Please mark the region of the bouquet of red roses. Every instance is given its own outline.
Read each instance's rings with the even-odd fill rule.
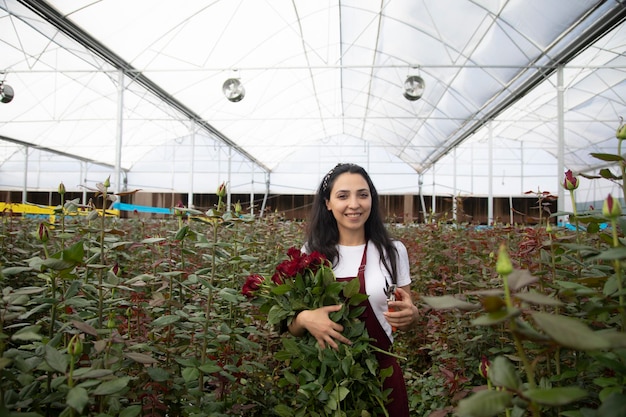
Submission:
[[[261,304],[261,312],[267,314],[268,323],[285,328],[300,311],[331,305],[343,304],[344,308],[329,317],[344,327],[343,335],[352,341],[351,345],[340,344],[338,349],[320,349],[316,339],[308,334],[300,338],[282,337],[283,349],[275,353],[275,358],[286,364],[278,385],[296,387],[297,392],[290,404],[282,404],[274,408],[280,416],[328,416],[363,417],[371,415],[386,415],[384,404],[388,394],[382,390],[382,381],[392,370],[380,370],[364,322],[358,319],[365,307],[359,306],[368,296],[359,292],[359,282],[357,278],[347,282],[336,280],[330,262],[322,255],[316,252],[307,255],[294,247],[287,251],[288,258],[279,264],[269,281],[257,273],[248,277],[241,292],[248,297],[257,297]]]

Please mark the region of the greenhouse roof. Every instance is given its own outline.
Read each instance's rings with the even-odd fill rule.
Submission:
[[[626,6],[622,0],[569,0],[214,0],[210,1],[116,0],[0,0],[0,80],[14,90],[14,100],[0,105],[0,189],[14,188],[47,189],[62,179],[69,186],[97,181],[95,177],[115,169],[120,187],[183,192],[214,190],[218,181],[228,179],[239,191],[263,190],[267,181],[272,192],[313,192],[321,176],[337,162],[352,161],[365,165],[379,182],[381,192],[398,193],[415,192],[424,182],[440,189],[485,194],[475,179],[470,186],[457,183],[459,174],[445,175],[446,170],[472,170],[467,176],[494,176],[502,177],[502,194],[512,193],[503,177],[545,176],[554,190],[562,168],[580,172],[592,171],[601,165],[590,153],[615,153],[615,131],[626,111]],[[402,95],[406,78],[417,75],[426,82],[422,97],[411,101]],[[238,79],[246,91],[241,101],[228,101],[222,88],[227,79]],[[515,185],[515,194],[536,186],[539,180]]]

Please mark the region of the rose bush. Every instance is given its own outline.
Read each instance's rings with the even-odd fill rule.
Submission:
[[[333,416],[360,417],[372,415],[387,415],[384,409],[387,393],[382,391],[382,382],[392,369],[380,369],[364,323],[358,319],[364,308],[360,305],[368,296],[359,293],[359,281],[355,279],[348,282],[336,280],[330,262],[317,251],[307,255],[293,246],[287,252],[287,258],[278,264],[270,280],[263,279],[257,274],[248,275],[242,289],[244,296],[253,292],[259,299],[260,311],[267,315],[267,320],[270,325],[284,330],[300,311],[331,305],[343,304],[344,308],[331,314],[331,319],[341,324],[344,328],[343,335],[352,341],[352,345],[340,344],[336,351],[330,348],[320,349],[314,337],[307,333],[302,339],[285,335],[282,339],[282,349],[275,352],[275,359],[285,364],[278,381],[279,386],[291,388],[293,396],[290,401],[277,405],[274,409],[279,416]]]

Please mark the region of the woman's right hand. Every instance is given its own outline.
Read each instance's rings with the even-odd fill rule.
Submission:
[[[327,345],[334,349],[338,349],[338,342],[347,344],[351,344],[350,340],[344,337],[341,333],[344,327],[333,321],[329,318],[329,314],[341,310],[342,304],[338,305],[327,306],[312,310],[304,310],[298,314],[289,327],[289,332],[295,336],[303,336],[305,331],[308,331],[317,341],[320,347],[324,349]]]

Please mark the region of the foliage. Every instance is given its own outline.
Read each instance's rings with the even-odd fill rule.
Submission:
[[[277,416],[302,410],[312,396],[310,376],[323,361],[333,369],[370,369],[358,360],[344,362],[349,350],[321,352],[311,341],[307,354],[319,360],[299,360],[305,345],[278,333],[257,301],[240,294],[248,275],[271,276],[289,248],[303,245],[303,224],[284,220],[278,213],[259,219],[218,205],[203,212],[178,206],[167,219],[145,219],[136,214],[125,220],[103,215],[103,211],[76,201],[64,201],[60,186],[56,219],[20,218],[4,212],[0,223],[0,414],[10,416]],[[541,223],[536,226],[494,224],[487,227],[465,223],[389,224],[390,233],[406,243],[411,261],[413,299],[420,305],[419,323],[411,331],[397,333],[394,351],[402,360],[412,414],[426,416],[546,416],[587,417],[623,415],[626,402],[626,358],[623,262],[626,258],[625,217],[616,211],[617,197],[607,209],[545,214],[545,192],[537,192]],[[595,155],[604,163],[617,165],[617,173],[607,168],[585,179],[623,183],[626,162],[619,148],[616,155]],[[112,197],[105,182],[98,186],[103,208]],[[273,314],[271,322],[289,317],[297,306],[289,304],[285,311]],[[574,227],[558,227],[549,220],[568,215]],[[572,201],[580,178],[568,177]],[[330,286],[332,297],[345,296],[344,288]],[[340,312],[343,321],[354,311],[346,308]],[[501,268],[506,256],[512,268]],[[79,216],[78,208],[89,211]]]
[[[382,380],[393,368],[380,370],[364,323],[358,319],[366,307],[361,304],[367,299],[367,295],[359,293],[359,280],[336,281],[330,262],[318,253],[304,254],[294,247],[288,250],[288,258],[278,265],[271,280],[259,279],[259,275],[251,275],[244,286],[243,294],[249,294],[248,288],[257,287],[253,294],[263,302],[259,310],[267,315],[268,323],[275,326],[289,325],[299,311],[340,304],[344,307],[339,311],[331,313],[330,318],[343,326],[343,334],[352,344],[339,344],[338,349],[327,348],[321,349],[313,336],[307,333],[301,338],[283,337],[281,349],[275,353],[275,359],[287,364],[277,384],[286,387],[291,386],[297,390],[292,401],[275,406],[275,410],[279,416],[339,416],[356,417],[387,414],[384,408],[387,393],[382,391]]]

